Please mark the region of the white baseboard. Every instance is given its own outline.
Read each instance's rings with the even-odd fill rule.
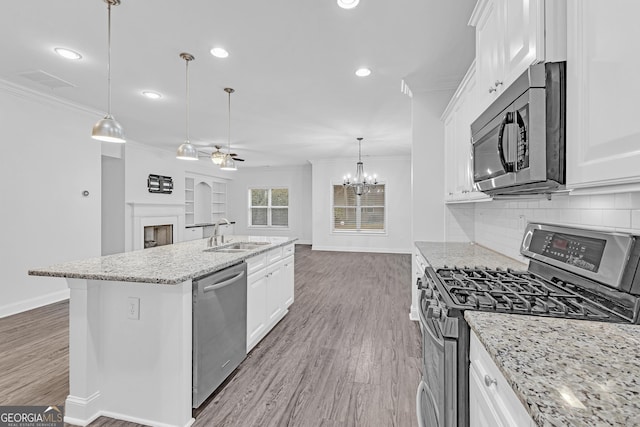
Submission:
[[[353,247],[331,246],[325,246],[313,245],[311,250],[318,251],[328,251],[351,252],[357,252],[380,253],[409,254],[413,253],[413,248],[401,249],[380,248],[362,247]]]
[[[64,300],[69,299],[69,289],[64,289],[56,292],[17,302],[2,306],[0,306],[0,318],[2,318],[40,307]]]
[[[123,415],[115,412],[105,411],[101,411],[100,415],[114,419],[145,425],[157,427],[189,427],[193,425],[195,421],[195,418],[190,418],[185,424],[181,425],[175,425],[171,424],[163,423],[157,421]]]
[[[312,243],[312,241],[310,240],[302,240],[300,239],[294,242],[295,244],[306,245],[311,245]]]

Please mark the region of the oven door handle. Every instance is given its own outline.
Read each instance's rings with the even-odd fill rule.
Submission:
[[[444,351],[444,338],[442,339],[438,339],[435,334],[434,334],[425,317],[421,306],[418,311],[419,313],[420,320],[423,327],[427,332],[433,342],[437,345],[438,349]]]
[[[421,397],[422,393],[426,390],[426,384],[425,382],[421,380],[417,390],[416,401],[416,408],[418,427],[426,427],[424,418],[422,412],[421,403]]]
[[[507,172],[514,172],[514,164],[506,161],[504,154],[504,132],[507,124],[514,124],[513,116],[513,112],[507,112],[504,117],[500,125],[498,136],[498,151],[499,159],[503,168]]]

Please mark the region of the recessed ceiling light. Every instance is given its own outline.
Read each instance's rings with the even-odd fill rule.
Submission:
[[[76,60],[82,59],[82,55],[72,50],[65,48],[58,47],[53,50],[59,55],[67,59]]]
[[[152,91],[142,91],[142,93],[145,97],[156,100],[162,98],[162,94]]]
[[[337,0],[337,4],[342,8],[346,9],[350,9],[354,8],[358,5],[359,1],[360,0]]]
[[[360,77],[366,77],[370,75],[371,74],[371,70],[367,68],[358,68],[360,69],[356,70],[355,74]]]
[[[218,47],[211,49],[211,51],[210,51],[213,56],[220,58],[225,58],[229,56],[229,53],[225,49],[220,47]]]

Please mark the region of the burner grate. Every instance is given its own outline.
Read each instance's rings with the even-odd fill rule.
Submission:
[[[610,320],[617,315],[612,310],[579,294],[574,292],[564,283],[557,284],[532,273],[509,270],[464,267],[462,268],[446,268],[438,270],[438,275],[455,304],[462,308],[489,311],[507,312],[557,317],[576,318],[594,320]]]

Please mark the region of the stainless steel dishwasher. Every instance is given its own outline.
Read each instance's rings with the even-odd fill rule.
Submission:
[[[239,264],[197,279],[193,281],[193,361],[193,392],[192,403],[194,408],[199,407],[223,381],[227,378],[246,356],[246,316],[247,292],[246,263]]]

